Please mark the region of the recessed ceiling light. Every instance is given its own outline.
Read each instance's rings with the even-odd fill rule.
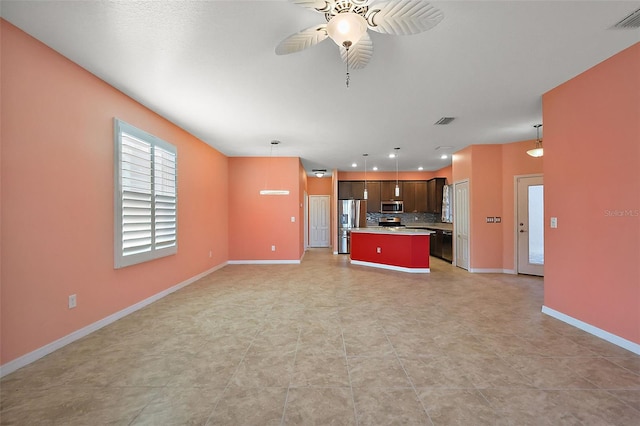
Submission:
[[[393,159],[394,157],[395,159],[395,155],[396,154],[393,153],[389,154],[389,158]]]
[[[440,158],[442,159],[446,159],[448,158],[447,154],[442,154]]]
[[[423,169],[423,167],[421,166],[417,168],[419,169],[417,170],[422,171]]]
[[[378,169],[377,165],[376,167],[375,165],[372,170],[377,171]]]
[[[357,163],[353,162],[355,163],[351,163],[353,164],[351,165],[353,168],[357,167]]]

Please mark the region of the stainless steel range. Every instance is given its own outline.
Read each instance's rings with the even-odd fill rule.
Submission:
[[[378,225],[384,227],[402,227],[406,225],[401,224],[401,218],[399,217],[380,217]]]

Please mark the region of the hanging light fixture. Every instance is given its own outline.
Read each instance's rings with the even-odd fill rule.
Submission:
[[[543,125],[541,124],[537,124],[532,127],[536,128],[537,135],[536,140],[535,148],[527,151],[527,154],[533,157],[542,157],[543,155],[543,151],[542,140],[540,139],[539,132],[539,128]]]
[[[394,148],[395,152],[396,172],[396,180],[395,193],[395,197],[399,197],[400,196],[400,192],[398,174],[398,152],[400,149],[401,148],[398,147]]]
[[[368,198],[367,183],[367,160],[368,154],[364,153],[366,154],[363,154],[364,160],[364,170],[365,174],[364,185],[364,189],[363,196],[364,200],[367,200]]]
[[[328,36],[340,47],[344,47],[346,51],[346,86],[348,89],[350,83],[349,64],[349,49],[358,42],[367,31],[367,23],[363,16],[345,9],[345,11],[338,14],[329,20],[326,29]]]
[[[357,43],[367,31],[367,23],[363,16],[357,13],[352,12],[348,10],[340,13],[329,20],[326,29],[328,35],[338,46],[347,48]]]
[[[270,153],[269,166],[266,174],[265,181],[265,189],[260,190],[260,195],[289,195],[289,190],[275,189],[268,189],[268,180],[270,172],[273,155],[274,148],[278,148],[277,147],[281,142],[277,140],[272,140],[271,143]]]

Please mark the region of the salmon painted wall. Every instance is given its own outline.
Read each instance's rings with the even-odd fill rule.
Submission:
[[[471,178],[472,166],[472,146],[468,146],[452,155],[452,183],[461,182],[459,181],[467,180]],[[471,191],[471,181],[469,184],[469,188]]]
[[[299,193],[299,210],[296,219],[297,224],[298,222],[300,239],[299,240],[299,252],[301,257],[304,254],[305,246],[304,247],[305,241],[304,237],[305,235],[305,220],[304,216],[305,210],[304,206],[305,200],[305,193],[308,197],[308,177],[306,172],[299,158],[298,159]]]
[[[229,160],[229,201],[228,205],[229,215],[229,261],[256,261],[299,260],[304,252],[300,249],[304,243],[302,231],[300,203],[301,197],[299,159],[295,157],[233,157]],[[291,193],[285,196],[279,195],[260,195],[259,191],[265,189],[288,189]],[[271,250],[272,245],[276,245],[276,251]],[[295,217],[295,222],[291,222],[291,217]]]
[[[434,177],[445,177],[447,180],[447,184],[452,184],[453,182],[453,168],[452,164],[450,165],[445,167],[434,172]]]
[[[502,219],[503,241],[502,248],[503,252],[502,261],[502,266],[506,271],[515,272],[515,197],[514,176],[541,174],[543,173],[543,167],[544,157],[535,158],[528,155],[526,151],[535,147],[535,139],[530,141],[516,142],[502,145],[502,180],[503,184],[502,205]]]
[[[473,145],[455,153],[452,160],[452,182],[458,182],[469,179],[470,209],[470,270],[500,270],[510,272],[515,269],[514,260],[514,176],[521,175],[542,173],[542,159],[528,156],[525,151],[532,147],[536,141],[526,141],[499,145]],[[502,224],[486,223],[486,216],[502,217]]]
[[[310,195],[331,195],[332,191],[332,181],[331,177],[325,177],[321,178],[313,177],[307,177],[308,193]]]
[[[640,72],[640,42],[543,95],[544,136],[545,222],[545,306],[640,345]],[[550,217],[558,217],[558,229],[548,228]]]
[[[1,150],[1,217],[1,291],[2,345],[0,362],[4,364],[210,269],[226,262],[228,258],[227,211],[218,205],[228,199],[227,159],[201,141],[154,113],[5,21],[1,21]],[[113,120],[114,116],[176,145],[178,154],[178,254],[149,262],[116,270],[113,265],[114,217],[114,163]],[[70,294],[77,294],[77,308],[69,310],[66,305]]]
[[[473,145],[472,150],[472,158],[473,164],[471,178],[473,185],[473,191],[470,187],[470,202],[473,206],[473,213],[470,217],[470,227],[473,231],[473,235],[470,241],[470,269],[502,270],[502,246],[503,224],[486,223],[486,217],[503,216],[502,203],[503,188],[502,183],[502,145]]]

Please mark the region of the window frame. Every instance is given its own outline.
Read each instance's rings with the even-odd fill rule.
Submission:
[[[114,118],[114,268],[117,269],[176,254],[178,249],[178,156],[177,147],[149,133],[135,127],[117,118]],[[149,145],[149,168],[150,190],[150,206],[151,211],[150,220],[150,250],[137,253],[126,254],[123,245],[124,236],[123,229],[124,218],[123,195],[123,169],[122,165],[123,153],[122,144],[123,134]],[[167,247],[156,248],[156,221],[157,217],[156,212],[161,201],[156,200],[158,189],[156,183],[155,152],[157,148],[174,155],[173,167],[175,171],[173,183],[174,193],[174,226],[175,230],[173,244]]]

